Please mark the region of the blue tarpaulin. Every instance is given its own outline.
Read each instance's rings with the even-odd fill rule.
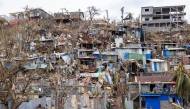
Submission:
[[[63,54],[60,56],[69,56],[69,54],[67,53]]]
[[[186,48],[190,49],[190,45],[186,45]]]

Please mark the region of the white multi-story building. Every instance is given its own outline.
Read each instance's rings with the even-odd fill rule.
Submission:
[[[185,5],[180,5],[178,6],[169,6],[153,7],[154,6],[141,7],[141,21],[143,30],[158,31],[168,31],[169,28],[178,29],[180,28],[184,28],[184,24],[185,18],[183,17],[187,14],[186,13],[185,11],[184,13]]]

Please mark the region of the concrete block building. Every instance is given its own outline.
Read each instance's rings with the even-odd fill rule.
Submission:
[[[186,5],[180,5],[178,6],[169,6],[153,7],[154,6],[141,7],[141,17],[142,29],[145,31],[167,31],[172,28],[172,29],[176,29],[176,30],[180,28],[184,28],[184,18],[186,14],[186,12],[184,12],[185,6]]]

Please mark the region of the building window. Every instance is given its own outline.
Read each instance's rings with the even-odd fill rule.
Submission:
[[[163,19],[170,19],[170,16],[163,16]]]
[[[145,21],[149,21],[149,18],[145,18]]]
[[[172,100],[175,104],[176,100],[175,97],[174,99],[173,97]]]
[[[149,9],[145,9],[145,12],[149,12]]]
[[[147,26],[147,24],[143,24],[143,26]]]
[[[178,17],[178,20],[181,20],[181,17]]]
[[[155,84],[150,84],[150,90],[151,92],[155,90],[153,89],[157,90],[155,88]]]
[[[161,12],[156,12],[156,14],[161,14]]]

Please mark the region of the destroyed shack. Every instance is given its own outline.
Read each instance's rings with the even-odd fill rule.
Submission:
[[[117,62],[118,60],[118,54],[115,52],[104,52],[100,54],[99,52],[94,52],[93,55],[94,56],[98,59],[96,60],[110,61]]]
[[[150,59],[146,61],[145,70],[147,73],[158,74],[160,74],[168,72],[170,69],[170,63],[168,61],[159,59]]]

